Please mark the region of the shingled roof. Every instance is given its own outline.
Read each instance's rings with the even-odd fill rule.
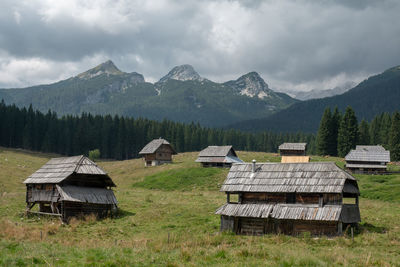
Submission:
[[[106,204],[112,204],[117,205],[118,203],[114,194],[112,190],[103,188],[86,187],[72,186],[61,186],[57,185],[57,189],[60,195],[60,200],[64,201],[79,202],[87,203]]]
[[[252,171],[252,163],[234,164],[231,168],[223,185],[220,191],[231,192],[270,192],[291,193],[295,192],[308,193],[339,193],[343,192],[354,193],[359,193],[358,187],[355,182],[355,178],[343,170],[338,167],[332,162],[314,162],[312,163],[266,163],[256,164],[255,172]]]
[[[88,158],[82,155],[78,156],[68,157],[53,158],[44,165],[38,170],[27,178],[24,182],[25,184],[42,183],[49,183],[56,184],[60,183],[66,179],[73,174],[98,175],[104,176],[105,179],[109,186],[115,186],[111,179],[104,170],[99,167],[92,161]]]
[[[200,150],[199,156],[196,160],[195,162],[208,163],[242,163],[243,161],[238,158],[236,153],[232,147],[233,146],[209,146],[201,151]]]
[[[362,151],[360,150],[369,151],[386,151],[386,150],[383,146],[379,145],[357,145],[356,148],[356,150]]]
[[[381,162],[386,163],[390,162],[390,151],[385,150],[383,147],[379,146],[357,146],[357,150],[352,150],[346,155],[345,160],[347,161],[368,162]]]
[[[338,221],[340,220],[347,223],[358,222],[361,220],[359,210],[358,208],[351,207],[344,205],[330,205],[320,206],[316,204],[260,204],[243,204],[227,203],[216,210],[215,214],[238,217],[263,218],[268,218],[292,220],[321,221]]]
[[[164,139],[160,138],[159,139],[155,139],[148,143],[139,153],[140,154],[151,154],[155,153],[157,149],[163,145],[169,145],[173,152],[173,154],[177,154],[169,142]]]
[[[222,157],[227,156],[230,151],[232,151],[233,155],[237,157],[237,155],[233,149],[232,146],[208,146],[208,147],[199,152],[199,157]]]
[[[307,143],[284,143],[279,146],[279,150],[306,150],[306,147]]]

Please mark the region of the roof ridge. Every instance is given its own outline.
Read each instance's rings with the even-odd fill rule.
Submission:
[[[81,157],[77,163],[75,168],[73,172],[75,172],[73,173],[77,172],[78,168],[81,166],[83,159],[84,161],[85,156],[84,155],[80,155],[80,157]]]

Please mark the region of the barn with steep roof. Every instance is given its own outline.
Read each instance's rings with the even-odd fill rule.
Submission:
[[[172,161],[172,155],[178,154],[176,152],[170,143],[164,139],[160,138],[159,139],[155,139],[148,143],[138,154],[143,156],[145,162],[145,166],[155,166],[160,165],[166,163],[171,163]]]
[[[242,163],[243,161],[239,159],[235,151],[232,146],[209,146],[200,152],[198,157],[195,162],[201,163],[203,167],[231,167],[235,163]]]
[[[358,203],[359,189],[355,178],[338,167],[332,162],[294,163],[265,163],[257,164],[254,160],[253,163],[233,164],[220,190],[226,193],[228,201],[215,212],[221,216],[221,231],[228,230],[240,234],[260,235],[270,233],[298,234],[302,232],[309,232],[314,235],[340,235],[347,225],[354,225],[361,221]]]
[[[27,189],[26,194],[26,213],[34,213],[59,216],[63,221],[67,222],[70,217],[79,216],[89,214],[94,214],[98,217],[104,217],[109,215],[117,209],[117,200],[111,188],[116,186],[107,173],[88,158],[83,155],[79,156],[54,158],[49,161],[24,181]],[[40,207],[38,211],[31,210],[36,204]]]
[[[362,145],[358,145],[355,150],[351,150],[345,157],[346,165],[345,164],[346,169],[353,173],[383,173],[387,171],[387,165],[390,161],[390,151],[385,150],[385,148],[379,145],[373,146]]]

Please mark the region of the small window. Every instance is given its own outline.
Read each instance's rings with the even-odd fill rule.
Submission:
[[[239,194],[230,194],[229,199],[229,203],[239,203]]]
[[[348,197],[349,198],[344,197],[343,200],[343,204],[354,204],[355,206],[356,202],[356,198],[352,198]]]
[[[286,203],[292,204],[296,203],[296,197],[295,193],[286,193]]]

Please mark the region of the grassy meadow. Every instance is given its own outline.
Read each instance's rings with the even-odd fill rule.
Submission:
[[[360,206],[362,221],[360,228],[353,240],[347,236],[332,238],[322,237],[316,238],[305,235],[296,237],[281,235],[268,235],[260,237],[242,236],[219,232],[219,216],[214,215],[215,210],[226,202],[226,195],[218,190],[229,170],[213,168],[202,169],[194,161],[198,152],[183,153],[175,156],[173,164],[145,168],[142,159],[119,161],[102,161],[97,163],[107,171],[117,186],[114,190],[119,203],[120,212],[117,217],[98,221],[89,216],[82,220],[72,220],[69,225],[60,224],[59,219],[35,216],[25,217],[23,213],[25,206],[25,187],[22,183],[28,176],[43,165],[52,155],[0,148],[0,266],[28,266],[32,265],[55,266],[206,266],[210,265],[231,266],[400,266],[400,175],[357,175],[361,192]],[[255,158],[258,162],[281,161],[277,154],[254,152],[238,152],[238,156],[247,162]],[[340,167],[345,163],[341,158],[311,157],[313,161],[335,161]],[[390,169],[397,170],[397,166],[392,165]]]

